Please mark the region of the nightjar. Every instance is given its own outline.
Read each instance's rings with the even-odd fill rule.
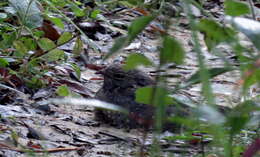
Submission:
[[[122,113],[110,111],[102,109],[95,109],[95,116],[96,120],[106,123],[119,128],[126,128],[130,129],[137,128],[143,128],[148,129],[152,127],[154,118],[155,108],[154,106],[145,104],[137,103],[135,100],[135,91],[139,88],[147,86],[151,86],[155,84],[155,82],[149,75],[142,71],[138,70],[131,70],[127,71],[123,70],[122,66],[117,64],[113,64],[100,72],[104,77],[104,81],[103,85],[96,95],[97,99],[123,107],[129,111],[128,115]],[[178,105],[174,104],[166,106],[165,116],[190,117],[192,116],[192,111],[195,108],[179,102]],[[177,124],[164,120],[163,125],[163,130],[170,130],[172,131],[180,129],[181,124]],[[229,111],[229,109],[225,107],[217,106],[217,108],[221,113],[225,113]]]
[[[104,77],[104,81],[103,85],[99,91],[97,92],[96,97],[98,99],[106,102],[115,104],[125,108],[129,111],[128,115],[122,113],[110,111],[102,109],[95,109],[95,119],[102,122],[107,123],[113,126],[120,128],[127,128],[131,129],[136,128],[148,128],[153,124],[154,106],[150,105],[138,103],[135,100],[135,92],[138,88],[148,86],[154,84],[154,80],[144,72],[137,70],[131,70],[127,71],[123,70],[122,66],[118,64],[113,64],[100,72]]]

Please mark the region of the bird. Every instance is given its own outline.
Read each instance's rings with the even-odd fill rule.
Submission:
[[[140,88],[154,85],[155,81],[146,73],[140,70],[135,69],[131,70],[124,70],[122,65],[118,64],[113,64],[98,72],[104,76],[104,82],[102,86],[96,94],[95,98],[103,101],[117,105],[124,108],[128,110],[129,114],[127,116],[126,114],[102,109],[95,109],[95,119],[102,122],[109,124],[118,128],[124,128],[131,129],[140,128],[144,128],[148,129],[152,126],[155,108],[151,105],[139,103],[135,101],[135,93],[138,88]]]
[[[126,109],[129,114],[121,113],[98,108],[94,110],[96,120],[109,124],[118,128],[134,129],[139,128],[144,128],[145,130],[154,129],[155,115],[156,107],[152,105],[136,102],[135,98],[135,94],[136,90],[140,88],[149,86],[154,87],[156,86],[154,79],[144,72],[140,70],[135,69],[131,70],[124,70],[123,66],[119,64],[113,64],[98,72],[104,76],[104,82],[102,86],[96,94],[95,98],[103,101],[117,105]],[[177,101],[176,103],[166,106],[165,111],[165,118],[162,122],[162,131],[172,131],[174,132],[179,130],[183,127],[181,123],[177,123],[173,122],[167,120],[168,117],[180,117],[185,118],[193,116],[193,112],[196,107],[185,104]],[[217,106],[217,110],[221,113],[227,113],[231,110],[226,107]]]
[[[128,70],[124,70],[123,66],[119,64],[113,64],[98,72],[104,76],[104,82],[102,86],[96,94],[95,98],[100,100],[120,106],[127,110],[129,114],[127,115],[123,113],[102,109],[97,108],[94,110],[95,118],[98,121],[106,123],[119,128],[133,129],[140,128],[147,130],[154,128],[155,116],[156,107],[152,105],[139,103],[135,99],[135,93],[137,89],[144,87],[155,87],[156,85],[155,80],[143,71],[136,69]],[[162,130],[164,131],[169,130],[173,131],[181,127],[179,124],[174,124],[166,119],[169,117],[176,116],[181,117],[185,117],[190,116],[191,108],[185,104],[181,104],[177,105],[173,104],[167,106],[164,113],[165,115],[162,121]]]

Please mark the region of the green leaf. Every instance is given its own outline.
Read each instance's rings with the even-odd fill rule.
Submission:
[[[81,75],[81,71],[79,67],[80,66],[75,65],[77,64],[71,63],[70,64],[71,66],[75,72],[78,79],[80,79]]]
[[[73,48],[73,54],[79,55],[81,55],[79,54],[83,52],[83,43],[81,39],[79,38],[77,38],[75,44]]]
[[[66,0],[53,0],[50,2],[54,4],[53,5],[59,8],[63,8],[67,6],[68,4]]]
[[[153,16],[144,16],[140,17],[133,21],[128,29],[128,40],[130,44],[138,35],[138,34],[142,32],[149,23],[153,20],[154,20],[155,17]]]
[[[84,10],[80,9],[77,5],[72,2],[70,2],[70,7],[75,14],[76,16],[81,17],[85,16],[85,14]]]
[[[61,85],[63,86],[59,86],[56,91],[56,93],[60,96],[69,96],[70,95],[70,91],[67,85]]]
[[[10,64],[9,63],[6,59],[2,58],[0,58],[0,67],[6,67]]]
[[[121,1],[121,4],[124,4],[128,7],[135,7],[139,4],[144,2],[141,0],[128,0],[126,1]],[[127,4],[128,4],[128,5],[127,6]]]
[[[189,141],[194,140],[196,137],[197,136],[187,135],[176,135],[172,136],[166,136],[164,139],[171,141],[181,140],[185,141],[183,140]],[[202,137],[197,137],[199,139],[200,138]]]
[[[225,118],[223,114],[219,112],[216,108],[208,105],[200,105],[197,109],[197,114],[198,114],[200,119],[202,119],[208,123],[216,125],[220,125],[224,123],[225,122]]]
[[[208,70],[209,74],[209,77],[212,78],[218,75],[222,74],[226,72],[232,71],[233,69],[225,67],[221,68],[212,68]],[[199,83],[201,82],[200,77],[200,71],[197,71],[196,73],[191,76],[188,80],[184,82],[185,86],[188,86]]]
[[[163,37],[163,48],[161,49],[160,56],[160,60],[162,64],[169,63],[173,62],[177,64],[182,64],[184,59],[185,53],[185,52],[181,44],[175,39],[170,36],[167,35]]]
[[[142,88],[138,88],[136,92],[136,96],[135,100],[139,103],[148,104],[148,105],[152,103],[157,106],[158,105],[168,105],[173,104],[173,98],[169,97],[168,95],[168,91],[165,89],[161,87],[157,87],[155,91],[154,87],[144,87]],[[154,100],[154,102],[151,101]]]
[[[177,116],[172,116],[168,118],[168,121],[173,123],[173,125],[176,124],[174,125],[179,124],[185,126],[188,128],[191,128],[200,127],[195,125],[194,124],[198,123],[197,118],[192,118]],[[196,130],[195,128],[194,130]]]
[[[4,12],[8,14],[15,15],[17,14],[16,11],[13,7],[9,6],[5,7],[3,7]]]
[[[250,19],[239,17],[226,17],[226,20],[229,22],[241,32],[247,36],[253,43],[255,47],[259,50],[260,50],[260,23],[256,21]]]
[[[42,50],[46,51],[50,50],[56,47],[55,43],[51,40],[47,38],[41,38],[38,42],[39,45],[41,49],[44,49]]]
[[[64,24],[61,19],[61,18],[56,17],[52,16],[48,16],[48,19],[52,22],[58,27],[62,29],[64,29]]]
[[[100,14],[100,10],[96,10],[98,9],[94,10],[91,12],[91,13],[90,17],[94,19],[96,19],[98,14]]]
[[[234,135],[235,134],[239,133],[244,127],[245,129],[246,124],[249,122],[251,113],[255,111],[259,111],[260,107],[259,109],[259,105],[252,101],[246,101],[233,108],[232,111],[228,114],[227,119],[226,125],[229,127],[231,127],[230,133]]]
[[[116,39],[112,47],[109,51],[109,52],[104,58],[104,60],[109,58],[111,56],[116,53],[128,44],[127,36],[123,36],[125,37],[120,37]]]
[[[64,32],[60,37],[57,42],[58,45],[61,45],[67,42],[73,38],[73,35],[69,32]]]
[[[119,51],[124,47],[131,43],[145,28],[155,17],[156,16],[143,16],[138,18],[132,22],[128,29],[128,35],[120,38],[116,39],[114,44],[107,55],[104,58],[104,60],[108,58]]]
[[[43,20],[43,19],[41,16],[41,12],[38,7],[39,3],[37,3],[37,5],[35,0],[9,0],[9,1],[11,5],[15,10],[17,13],[17,15],[22,23],[24,25],[32,29],[42,26]]]
[[[2,49],[9,48],[13,45],[13,43],[16,39],[16,32],[13,32],[9,33],[3,33],[2,36],[3,40],[1,41],[0,46]]]
[[[5,13],[0,13],[0,19],[6,19],[7,18],[7,14]]]
[[[147,104],[151,104],[152,98],[152,89],[153,91],[152,87],[142,87],[144,88],[139,88],[137,89],[135,95],[136,93],[136,97],[135,100],[139,103]]]
[[[36,50],[37,46],[37,44],[32,38],[26,37],[22,37],[24,38],[20,38],[20,39],[24,44],[28,50]]]
[[[33,89],[38,89],[43,87],[44,86],[44,82],[37,77],[32,77],[31,80],[27,80],[26,82],[26,86]]]
[[[43,37],[45,33],[42,31],[34,31],[33,34],[36,39],[42,38]]]
[[[210,52],[216,45],[217,45],[221,43],[222,42],[232,42],[236,35],[235,31],[228,27],[221,26],[221,25],[213,20],[206,19],[202,19],[197,25],[197,29],[203,33],[204,33],[205,39],[205,41]],[[212,31],[213,30],[215,31]]]
[[[148,58],[143,55],[139,53],[133,53],[135,54],[131,54],[127,57],[126,62],[126,64],[122,67],[126,70],[129,70],[134,69],[138,66],[141,65],[150,66],[154,64],[148,59]]]
[[[166,105],[169,105],[174,103],[174,102],[173,98],[168,95],[169,94],[167,89],[162,87],[142,87],[144,88],[139,88],[135,93],[135,98],[136,102],[149,105],[153,105],[156,106],[156,112],[155,114],[156,118],[155,125],[156,129],[160,130],[162,127],[162,122],[166,120]]]
[[[204,40],[207,47],[210,52],[214,47],[216,47],[217,46],[219,42],[218,42],[213,38],[205,34],[204,36]]]
[[[243,87],[243,92],[246,93],[250,87],[251,86],[257,83],[258,81],[259,83],[260,77],[260,69],[256,69],[255,71],[254,69],[252,74],[250,74],[250,76],[244,78]],[[248,67],[247,71],[249,71],[254,68],[251,66],[249,67]]]
[[[26,47],[23,43],[24,42],[18,41],[16,41],[13,43],[15,48],[17,51],[16,56],[20,56],[21,57],[26,55],[28,51]]]
[[[49,62],[56,61],[57,61],[61,59],[65,59],[65,55],[64,51],[63,51],[59,49],[55,49],[42,56],[42,58],[47,59],[45,60]]]
[[[40,73],[40,69],[38,68],[39,66],[40,61],[39,58],[32,58],[27,64],[26,68],[26,72],[27,70],[28,72],[33,74],[38,73]]]
[[[133,8],[137,6],[138,2],[135,0],[128,0],[126,1],[118,1],[119,4],[126,7],[131,8]]]
[[[225,13],[226,15],[235,16],[239,16],[243,15],[251,13],[250,12],[250,10],[247,4],[243,2],[240,2],[236,0],[225,0],[224,4],[225,8]]]

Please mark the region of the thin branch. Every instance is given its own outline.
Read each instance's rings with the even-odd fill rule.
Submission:
[[[26,149],[21,149],[14,147],[12,147],[2,143],[0,143],[0,149],[5,149],[18,152],[23,153],[29,152],[38,153],[50,153],[54,152],[67,151],[83,150],[85,148],[79,147],[63,148],[55,148],[42,150]]]
[[[26,98],[28,96],[26,94],[22,92],[10,87],[0,83],[0,88],[8,89],[17,93],[22,96]]]

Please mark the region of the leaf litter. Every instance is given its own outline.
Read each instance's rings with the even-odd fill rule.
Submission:
[[[91,49],[85,48],[87,55],[87,59],[83,60],[81,55],[77,58],[69,58],[67,61],[80,65],[81,77],[78,81],[71,77],[71,71],[64,65],[54,65],[56,70],[51,71],[46,78],[50,80],[47,88],[42,88],[37,91],[31,91],[31,97],[24,98],[20,92],[16,90],[17,85],[10,89],[0,86],[1,95],[0,100],[1,103],[0,108],[1,117],[0,128],[2,132],[0,140],[1,153],[6,156],[25,156],[29,155],[27,148],[31,148],[35,153],[47,154],[52,156],[133,156],[137,154],[142,143],[143,133],[139,130],[130,130],[118,129],[96,122],[93,117],[93,107],[72,104],[57,103],[59,104],[48,103],[44,100],[57,97],[56,87],[60,85],[67,85],[72,92],[79,97],[92,98],[101,86],[103,81],[101,76],[95,72],[110,64],[124,62],[127,55],[137,52],[146,56],[155,63],[158,63],[158,55],[157,53],[159,41],[155,38],[155,34],[152,27],[148,27],[134,42],[124,49],[124,53],[116,55],[105,61],[102,60],[112,46],[115,38],[126,33],[126,29],[130,24],[131,21],[141,14],[133,9],[122,9],[121,11],[113,10],[115,13],[108,12],[106,18],[107,22],[86,22],[78,23],[82,30],[88,32],[87,36],[94,41],[101,53],[97,53]],[[196,57],[192,49],[193,45],[191,42],[191,32],[185,27],[185,18],[182,18],[183,22],[169,30],[169,34],[174,35],[179,41],[183,43],[185,50],[189,51],[185,60],[185,65],[164,69],[168,76],[172,74],[173,77],[168,77],[167,81],[174,86],[177,81],[181,79],[186,80],[195,73],[198,68]],[[240,98],[234,97],[230,100],[230,95],[239,95],[239,91],[236,90],[239,75],[238,71],[233,71],[214,77],[212,86],[217,99],[217,103],[224,106],[229,106],[231,102],[236,102]],[[175,143],[169,143],[162,138],[160,142],[165,154],[172,152],[177,156],[182,156],[184,152],[188,156],[199,153],[199,146],[191,145],[187,147],[187,143],[179,140]],[[201,102],[200,85],[194,85],[190,88],[182,91],[179,96],[186,101],[190,101],[190,96],[194,102]],[[218,55],[204,51],[204,55],[207,60],[207,64],[211,67],[222,66],[224,64]],[[208,4],[213,5],[210,11],[220,19],[223,15],[219,7],[214,1]],[[145,145],[147,149],[152,145],[152,136],[149,132]],[[71,48],[75,41],[72,40],[71,45],[67,45],[62,49],[67,53],[71,53],[73,49]],[[10,86],[13,80],[7,80]],[[148,68],[147,72],[156,70]],[[200,36],[202,45],[206,45],[202,42],[202,36]],[[230,51],[225,46],[224,51]],[[200,16],[196,9],[196,16]],[[217,62],[211,62],[212,59]]]

